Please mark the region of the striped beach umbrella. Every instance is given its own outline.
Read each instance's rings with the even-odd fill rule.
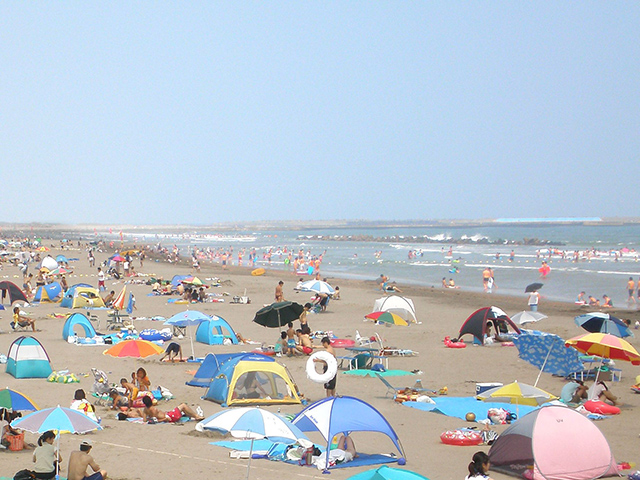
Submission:
[[[300,291],[308,291],[318,293],[323,293],[329,295],[335,294],[335,289],[330,285],[326,282],[318,280],[310,280],[312,281],[303,282],[300,286]]]
[[[157,354],[164,353],[164,349],[154,343],[144,340],[137,339],[135,340],[127,340],[116,344],[103,352],[104,354],[119,358],[129,357],[142,358]]]
[[[585,354],[613,360],[619,360],[631,362],[634,365],[640,365],[640,355],[633,346],[624,340],[611,334],[601,333],[590,333],[569,339],[565,342],[565,346],[570,346]]]
[[[388,312],[372,312],[364,317],[381,323],[385,323],[395,325],[409,326],[408,322],[400,316],[396,314],[386,311]]]
[[[16,411],[29,411],[40,410],[36,403],[24,394],[6,387],[6,388],[0,391],[0,407]]]
[[[487,402],[502,402],[521,405],[537,406],[550,401],[555,400],[559,398],[537,387],[522,383],[516,382],[510,384],[488,390],[477,396],[477,398]]]

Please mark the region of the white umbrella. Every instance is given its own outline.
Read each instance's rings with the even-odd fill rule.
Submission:
[[[300,286],[300,291],[309,291],[317,293],[325,293],[323,294],[331,295],[335,293],[335,289],[330,285],[326,282],[318,280],[310,280],[312,281],[303,282]]]
[[[535,311],[523,311],[511,316],[511,320],[515,323],[522,325],[539,321],[543,319],[548,318],[547,316],[539,312]]]

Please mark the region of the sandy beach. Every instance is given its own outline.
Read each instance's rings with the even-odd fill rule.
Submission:
[[[363,320],[381,294],[375,283],[329,278],[329,283],[340,285],[341,300],[330,302],[327,312],[308,316],[312,330],[331,330],[340,338],[355,338],[356,330],[365,337],[379,333],[387,346],[415,350],[419,356],[389,358],[390,369],[421,370],[421,375],[389,378],[394,386],[410,386],[420,377],[424,386],[437,390],[446,386],[449,396],[473,396],[477,382],[535,382],[539,370],[518,358],[516,347],[494,346],[448,349],[442,344],[445,335],[456,336],[464,320],[477,308],[495,304],[511,315],[527,308],[527,299],[438,288],[403,287],[403,295],[413,299],[420,324],[403,327],[385,327]],[[113,411],[97,406],[105,430],[86,435],[94,442],[93,457],[115,479],[224,478],[245,478],[248,461],[229,458],[229,450],[208,444],[218,437],[194,432],[195,423],[147,425],[116,421]],[[202,407],[206,417],[223,409],[219,404],[199,399],[204,390],[184,385],[198,365],[193,363],[160,363],[157,356],[146,359],[117,359],[102,355],[103,347],[77,347],[61,339],[64,320],[48,317],[53,313],[68,313],[57,304],[45,303],[25,309],[37,320],[37,338],[44,344],[55,370],[68,369],[82,379],[79,384],[58,384],[39,379],[16,379],[2,371],[3,385],[24,392],[42,407],[69,406],[77,387],[90,391],[94,380],[89,373],[91,366],[105,371],[112,383],[129,376],[139,366],[146,368],[153,386],[163,385],[173,393],[176,398],[159,406],[166,411],[182,402]],[[433,479],[463,479],[473,452],[490,447],[457,447],[441,444],[439,436],[443,431],[470,425],[463,420],[404,407],[394,402],[380,380],[338,374],[337,394],[359,397],[377,408],[395,429],[406,452],[407,468]],[[223,317],[246,338],[273,345],[280,334],[277,329],[267,329],[251,322],[257,309],[273,301],[276,284],[283,279],[285,299],[305,304],[311,294],[294,292],[297,276],[281,271],[268,271],[264,276],[252,277],[248,268],[234,267],[224,271],[220,265],[203,264],[200,278],[219,277],[224,284],[209,291],[229,293],[224,303],[203,303],[191,308]],[[629,389],[640,369],[624,362],[615,363],[622,371],[622,381],[609,385],[624,404],[621,414],[596,423],[608,440],[617,461],[640,463],[637,416],[640,397]],[[584,333],[572,320],[584,310],[572,304],[553,303],[541,298],[540,311],[550,317],[534,325],[539,330],[555,333],[566,339]],[[152,287],[133,283],[129,287],[137,299],[136,317],[170,316],[186,309],[185,305],[168,304],[166,296],[148,296]],[[253,460],[250,473],[251,480],[293,477],[324,477],[319,470],[263,460]],[[309,402],[324,397],[323,386],[309,381],[304,371],[307,357],[277,359],[286,365]],[[53,250],[49,253],[78,257],[68,284],[83,282],[97,285],[96,268],[89,268],[85,250]],[[142,268],[136,258],[134,265],[139,273],[170,279],[173,275],[191,273],[190,264],[175,265],[148,259]],[[369,453],[388,453],[395,450],[391,441],[381,434],[353,433],[357,450]],[[31,465],[31,451],[0,452],[0,475],[9,476]],[[11,313],[8,309],[1,313],[0,352],[7,354],[9,345],[20,335],[9,328]],[[195,355],[202,358],[208,353],[251,351],[254,345],[212,346],[195,343]],[[63,434],[60,443],[65,475],[69,452],[76,449],[83,437]],[[543,373],[538,386],[557,395],[565,380]],[[5,264],[0,276],[21,286],[23,280],[17,267]],[[331,478],[341,480],[360,472],[364,468],[332,469]],[[162,328],[159,322],[135,319],[135,329]],[[233,296],[245,292],[252,302],[248,305],[229,303]],[[125,280],[107,280],[107,290],[120,291]],[[636,311],[620,311],[619,315],[634,322],[640,318]],[[302,406],[282,406],[281,412],[295,414]],[[107,310],[92,312],[99,315],[104,332]],[[112,252],[96,253],[97,265]],[[180,341],[186,355],[191,350],[186,338]],[[35,443],[38,436],[27,433],[26,442]],[[627,339],[639,349],[638,337]],[[493,471],[492,478],[509,478]],[[496,426],[498,433],[506,427]],[[265,407],[275,412],[278,407]]]

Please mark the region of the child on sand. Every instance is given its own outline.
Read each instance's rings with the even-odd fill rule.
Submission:
[[[151,383],[144,368],[140,367],[135,373],[132,373],[132,379],[139,391],[149,391],[150,389]]]
[[[149,421],[150,423],[161,422],[176,423],[184,416],[200,421],[204,419],[204,416],[197,413],[184,403],[183,403],[171,410],[166,412],[163,411],[154,406],[151,398],[147,396],[143,397],[143,402],[145,406],[142,410],[142,417],[145,422]]]
[[[472,458],[472,462],[468,465],[468,469],[469,473],[464,480],[491,480],[488,474],[490,466],[490,461],[489,457],[485,452],[479,451],[474,454]]]

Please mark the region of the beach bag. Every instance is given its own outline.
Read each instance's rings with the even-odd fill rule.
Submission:
[[[488,417],[490,421],[494,424],[506,424],[511,423],[512,420],[515,420],[515,415],[506,410],[502,408],[490,408],[488,411]]]
[[[36,473],[27,469],[24,469],[19,471],[13,476],[14,480],[31,480],[36,478],[35,474]]]

